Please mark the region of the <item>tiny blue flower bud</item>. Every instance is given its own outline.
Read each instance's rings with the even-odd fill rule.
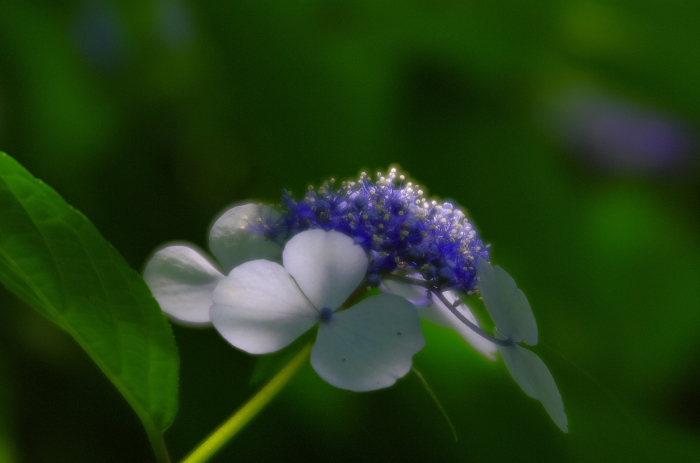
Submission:
[[[374,260],[374,266],[378,272],[385,273],[390,273],[397,268],[397,264],[394,257],[391,255],[380,257]]]
[[[357,195],[354,200],[355,206],[360,210],[362,210],[367,206],[368,202],[368,198],[365,196],[361,195]]]
[[[432,280],[436,277],[437,273],[434,266],[431,265],[421,270],[421,274],[424,278],[424,279],[428,281]]]
[[[454,277],[454,273],[450,268],[446,267],[441,267],[437,272],[437,274],[438,280],[441,284],[446,285],[451,283]]]
[[[367,275],[367,285],[374,288],[377,287],[381,284],[382,280],[382,276],[377,273],[371,273]]]
[[[327,211],[329,210],[331,206],[329,202],[323,200],[319,200],[315,202],[315,206],[318,211],[323,212]]]
[[[320,322],[322,323],[326,323],[330,321],[333,315],[333,310],[327,307],[325,307],[321,309],[320,314]]]
[[[408,256],[412,261],[416,262],[420,262],[424,259],[425,253],[423,249],[418,246],[414,246],[410,248],[408,252]]]

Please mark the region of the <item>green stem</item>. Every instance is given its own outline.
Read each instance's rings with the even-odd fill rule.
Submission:
[[[181,463],[201,463],[207,461],[231,439],[276,396],[306,362],[310,355],[312,344],[308,344],[267,384],[251,399],[199,445],[191,454],[184,459]]]
[[[463,314],[458,311],[456,307],[460,305],[463,302],[459,299],[452,305],[441,292],[436,290],[431,290],[450,311],[463,323],[482,337],[497,345],[506,346],[513,346],[515,343],[511,340],[507,339],[503,340],[491,335],[483,330],[466,318]]]
[[[161,433],[157,431],[151,430],[147,430],[148,435],[157,463],[171,463],[163,437]]]

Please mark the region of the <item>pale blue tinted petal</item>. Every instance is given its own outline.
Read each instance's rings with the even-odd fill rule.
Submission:
[[[283,249],[274,242],[266,239],[261,233],[255,233],[245,229],[250,224],[255,224],[279,214],[271,208],[255,204],[247,204],[235,207],[227,211],[214,223],[209,236],[209,245],[212,252],[227,274],[235,266],[248,261],[260,259],[279,261]]]
[[[213,294],[214,304],[210,310],[210,314],[213,325],[226,340],[236,347],[252,354],[262,354],[277,351],[288,345],[319,321],[319,313],[303,295],[290,275],[281,265],[267,260],[257,260],[242,264],[233,269],[230,274],[219,282]]]
[[[523,292],[519,289],[511,276],[499,266],[493,267],[482,259],[478,260],[479,290],[487,309],[495,324],[506,337],[516,342],[524,342],[530,345],[536,345],[538,341],[537,325],[529,303]]]
[[[201,325],[206,325],[210,323],[209,310],[213,303],[212,294],[217,283],[223,276],[204,255],[192,245],[177,245],[166,247],[156,252],[146,265],[144,272],[144,278],[162,309],[171,318],[184,324]]]
[[[321,377],[334,386],[354,391],[366,391],[389,387],[410,370],[412,363],[412,358],[425,344],[418,315],[414,306],[404,298],[393,295],[379,295],[365,299],[355,306],[343,311],[334,313],[329,321],[320,325],[316,342],[312,352],[311,361],[313,367]]]
[[[423,287],[400,282],[388,279],[384,279],[382,282],[382,290],[391,294],[395,294],[405,298],[417,306],[421,306],[429,303],[432,301],[428,296],[428,290]],[[419,274],[412,274],[407,277],[424,281],[424,278]]]
[[[534,353],[517,345],[511,346],[499,346],[499,350],[509,371],[516,382],[528,395],[540,401],[556,425],[564,432],[568,432],[568,421],[560,393],[549,370],[540,358]]]
[[[306,296],[319,310],[325,307],[335,310],[341,306],[362,281],[367,271],[368,259],[365,253],[360,246],[355,244],[352,238],[335,231],[326,231],[317,229],[300,233],[291,239],[284,248],[283,257],[284,266],[294,278],[302,291]]]
[[[471,345],[481,353],[492,360],[496,359],[497,348],[495,344],[489,341],[480,335],[463,323],[437,298],[433,298],[433,300],[430,304],[418,307],[421,318],[432,323],[455,330],[458,333]],[[474,315],[464,303],[457,307],[458,311],[463,314],[466,318],[477,326],[480,326]],[[452,291],[444,291],[443,294],[450,303],[458,300],[458,296]]]

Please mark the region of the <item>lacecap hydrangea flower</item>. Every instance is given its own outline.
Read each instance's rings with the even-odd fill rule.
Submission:
[[[295,200],[290,192],[284,190],[280,206],[246,205],[227,210],[213,225],[209,243],[218,265],[192,245],[180,244],[163,247],[150,260],[143,275],[166,314],[180,323],[200,325],[212,324],[229,343],[249,353],[260,354],[278,351],[315,326],[319,327],[311,361],[319,375],[333,385],[358,392],[390,386],[410,370],[413,355],[425,345],[418,317],[452,328],[485,356],[494,359],[499,351],[516,381],[529,395],[540,400],[559,427],[566,431],[566,418],[560,396],[549,371],[534,353],[521,347],[520,343],[537,344],[514,327],[535,324],[529,304],[514,282],[505,285],[502,268],[490,269],[488,249],[462,211],[451,203],[426,199],[422,190],[393,169],[386,178],[379,173],[376,182],[363,173],[357,181],[338,184],[333,179],[317,189],[310,187],[303,199]],[[480,293],[496,326],[495,336],[484,332],[462,298]],[[373,287],[387,293],[362,299],[362,295]],[[512,315],[524,313],[523,299],[530,317]]]

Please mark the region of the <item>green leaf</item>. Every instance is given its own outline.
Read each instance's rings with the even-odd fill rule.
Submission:
[[[171,328],[142,278],[130,268],[123,258],[100,234],[87,218],[69,205],[51,188],[33,176],[8,155],[0,152],[0,281],[26,302],[72,335],[120,391],[142,420],[157,454],[165,452],[161,434],[173,421],[177,408],[179,358]]]

